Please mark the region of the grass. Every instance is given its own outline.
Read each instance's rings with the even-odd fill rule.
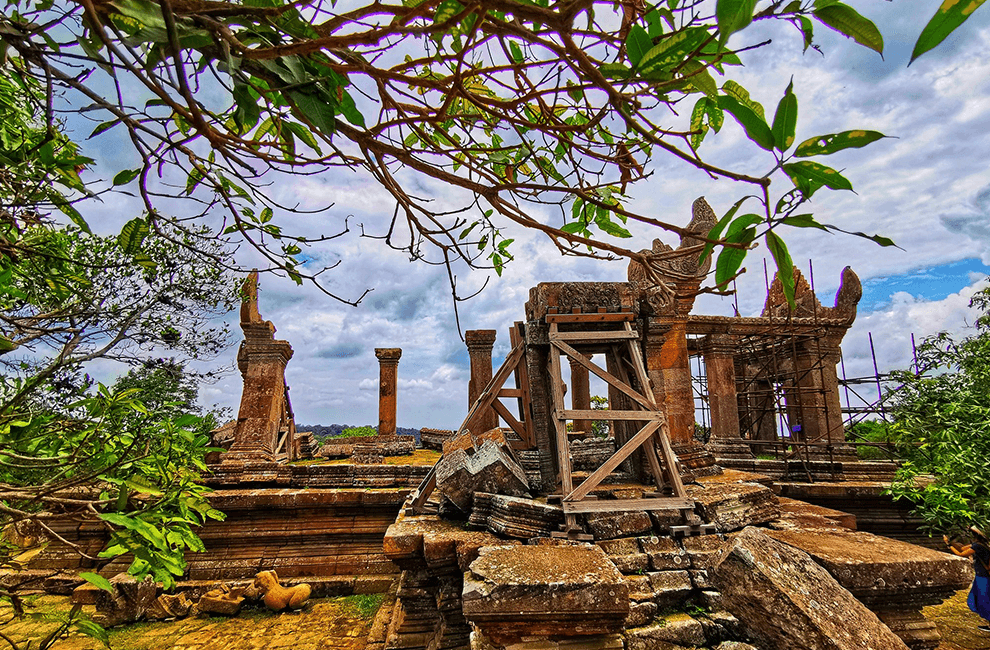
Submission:
[[[367,594],[365,595],[354,595],[342,598],[341,601],[344,606],[353,610],[361,619],[366,620],[371,619],[377,612],[381,606],[385,596],[384,594]]]

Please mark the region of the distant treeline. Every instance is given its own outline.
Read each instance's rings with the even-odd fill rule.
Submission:
[[[360,425],[342,424],[320,425],[309,425],[296,423],[296,431],[303,432],[309,431],[316,437],[320,439],[336,437],[341,435],[344,429],[356,427]],[[420,430],[411,428],[397,427],[397,433],[400,435],[410,435],[414,436],[418,444],[420,439]],[[376,425],[371,427],[377,431]]]

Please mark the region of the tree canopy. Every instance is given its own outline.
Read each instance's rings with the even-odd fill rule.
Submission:
[[[854,130],[795,141],[799,98],[790,85],[771,115],[731,74],[756,49],[773,45],[746,38],[753,23],[774,22],[815,48],[815,29],[832,28],[880,54],[884,41],[876,25],[837,0],[681,0],[602,2],[591,0],[409,0],[365,3],[318,0],[22,0],[6,5],[0,26],[10,75],[45,89],[38,107],[50,123],[64,110],[83,111],[95,121],[94,137],[115,129],[126,133],[141,164],[112,172],[112,186],[139,192],[147,212],[138,220],[152,231],[171,219],[157,206],[177,194],[189,199],[190,214],[218,215],[224,235],[249,242],[298,280],[318,274],[302,266],[305,239],[293,234],[288,206],[277,205],[264,189],[272,172],[314,173],[336,166],[368,172],[395,197],[396,209],[384,241],[428,262],[491,265],[498,272],[511,257],[513,234],[519,226],[544,232],[564,254],[632,257],[651,266],[643,254],[624,246],[629,219],[677,233],[681,227],[632,210],[627,189],[651,176],[653,161],[664,158],[745,184],[743,192],[757,203],[749,212],[735,205],[708,237],[724,246],[716,265],[715,284],[723,287],[739,268],[746,249],[762,238],[781,268],[791,264],[779,227],[836,228],[816,221],[802,206],[818,189],[852,190],[850,180],[821,161],[833,152],[867,145],[884,136],[876,131]],[[702,144],[723,129],[727,115],[740,125],[764,159],[759,170],[720,168],[704,161]],[[968,3],[944,2],[919,38],[913,57],[920,56],[962,23],[983,1]],[[425,176],[466,191],[460,209],[438,211],[414,189]],[[550,204],[559,212],[551,221],[534,218],[529,207]],[[78,211],[66,204],[57,206],[85,229]],[[775,175],[787,179],[782,190],[770,189]],[[889,246],[884,237],[855,233]]]
[[[900,444],[900,450],[906,459],[892,488],[892,494],[913,501],[930,532],[964,532],[969,525],[990,525],[990,377],[990,289],[985,289],[975,295],[970,304],[981,312],[972,334],[960,339],[944,332],[925,339],[918,348],[918,367],[912,370],[895,373],[895,379],[903,385],[892,394],[895,423],[889,427],[890,437]],[[934,475],[934,481],[929,482],[924,475]]]

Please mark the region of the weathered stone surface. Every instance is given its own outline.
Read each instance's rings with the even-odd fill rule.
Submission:
[[[233,593],[228,590],[220,589],[216,589],[205,594],[196,602],[196,608],[198,612],[202,613],[226,616],[234,616],[238,614],[245,599],[241,595]]]
[[[717,535],[704,535],[686,538],[681,542],[689,562],[689,568],[696,569],[708,569],[715,563],[726,546],[726,542]]]
[[[808,650],[863,650],[904,650],[907,646],[869,610],[858,601],[805,553],[775,540],[757,529],[748,528],[738,534],[710,571],[710,576],[722,595],[722,604],[740,620],[748,635],[758,640],[770,650],[801,648]]]
[[[188,614],[193,604],[184,591],[177,594],[162,594],[151,604],[146,613],[147,618],[151,620],[163,620],[175,618],[182,618]]]
[[[96,613],[92,620],[105,627],[110,627],[140,620],[145,614],[156,598],[157,586],[153,579],[149,576],[140,581],[126,574],[119,574],[109,579],[113,589],[113,594],[100,589],[95,599]]]
[[[654,619],[659,609],[656,603],[649,601],[644,601],[640,602],[634,601],[630,603],[630,610],[625,622],[625,627],[630,628],[638,627],[646,625]]]
[[[820,506],[797,500],[784,497],[778,497],[778,501],[781,511],[781,517],[773,522],[781,528],[806,528],[839,527],[851,530],[856,530],[856,517],[850,513]],[[824,523],[821,519],[827,519]]]
[[[652,532],[652,522],[648,513],[640,511],[641,512],[624,512],[612,514],[598,513],[586,515],[586,521],[589,530],[597,540],[602,540],[641,535]]]
[[[484,631],[485,635],[500,644],[515,642],[523,637],[544,636],[581,636],[616,633],[620,630],[629,611],[629,593],[623,577],[600,548],[593,546],[497,546],[483,548],[465,576],[462,598],[464,616]]]
[[[557,530],[564,520],[562,509],[558,506],[552,506],[536,500],[480,492],[474,494],[474,500],[469,521],[473,524],[487,528],[492,532],[520,539],[529,539],[535,537],[545,537]]]
[[[470,512],[475,492],[484,492],[502,494],[512,496],[528,496],[529,485],[526,474],[505,450],[505,448],[487,439],[471,456],[462,449],[455,449],[443,455],[436,465],[436,489],[465,513]]]
[[[455,436],[455,432],[451,430],[444,430],[428,428],[422,428],[420,431],[420,441],[423,448],[428,449],[441,451],[443,447],[443,443]]]
[[[730,613],[725,611],[713,611],[699,619],[702,624],[707,642],[710,646],[725,641],[732,641],[738,639],[742,633],[741,625],[738,619]]]
[[[580,312],[595,313],[600,307],[610,312],[625,311],[639,312],[639,289],[630,283],[600,282],[543,282],[530,289],[529,298],[525,306],[527,321],[542,319],[548,312],[551,307],[555,307],[562,313],[569,313],[576,309]]]
[[[653,625],[638,628],[627,631],[626,636],[628,650],[653,650],[666,647],[662,644],[673,644],[677,646],[695,647],[704,645],[706,640],[701,622],[692,618],[686,614],[672,614],[656,621]]]
[[[720,532],[728,532],[741,529],[746,526],[764,524],[779,517],[780,509],[776,497],[771,490],[762,485],[745,483],[708,483],[710,484],[686,486],[688,495],[696,500],[698,512],[706,522],[715,524]]]
[[[614,438],[605,438],[585,437],[587,438],[574,440],[569,443],[573,469],[593,471],[599,467],[615,453],[616,449]]]
[[[755,646],[745,643],[737,641],[724,641],[716,646],[715,646],[714,650],[761,650]]]
[[[968,585],[972,579],[971,564],[967,560],[929,549],[861,532],[838,529],[766,531],[773,538],[807,553],[843,586],[868,607],[914,650],[937,648],[940,636],[934,624],[925,620],[920,611],[923,606],[937,604]]]
[[[688,568],[690,561],[685,550],[673,538],[652,536],[638,538],[639,546],[649,559],[651,569],[655,571],[662,571]]]
[[[678,571],[670,571],[652,572],[648,574],[650,584],[654,594],[654,599],[660,608],[667,608],[679,605],[689,596],[692,590],[692,583],[688,571],[682,570]]]

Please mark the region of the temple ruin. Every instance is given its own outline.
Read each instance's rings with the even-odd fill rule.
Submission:
[[[293,350],[260,315],[256,272],[245,282],[238,363],[244,386],[237,420],[214,433],[226,452],[211,459],[211,503],[228,517],[202,527],[206,552],[191,554],[180,589],[191,593],[248,582],[260,571],[276,570],[285,583],[308,582],[315,596],[387,593],[369,645],[376,650],[621,650],[851,648],[934,650],[939,632],[919,611],[968,585],[972,573],[968,561],[907,542],[925,540],[905,511],[882,492],[895,467],[890,463],[860,461],[845,438],[836,367],[843,337],[855,319],[861,287],[853,270],[846,268],[833,307],[823,306],[797,269],[793,310],[775,278],[759,318],[693,315],[694,299],[711,262],[699,263],[703,235],[716,223],[713,211],[699,198],[677,249],[657,241],[629,266],[627,282],[539,283],[506,335],[510,351],[498,369],[491,366],[496,330],[467,331],[471,373],[465,418],[456,431],[422,429],[419,450],[411,437],[396,435],[398,348],[377,348],[380,405],[377,435],[333,439],[316,450],[310,434],[296,431],[285,372]],[[80,581],[73,574],[92,565],[69,548],[52,543],[32,570],[64,572],[46,579],[50,590],[72,590]],[[105,530],[64,521],[57,532],[94,555],[105,541]],[[608,385],[608,409],[591,408],[590,376]],[[695,425],[699,399],[711,420],[711,438],[703,444]],[[126,569],[126,557],[100,569],[107,576]],[[608,422],[607,434],[595,435],[596,422]],[[570,384],[564,385],[564,359],[570,367]]]

